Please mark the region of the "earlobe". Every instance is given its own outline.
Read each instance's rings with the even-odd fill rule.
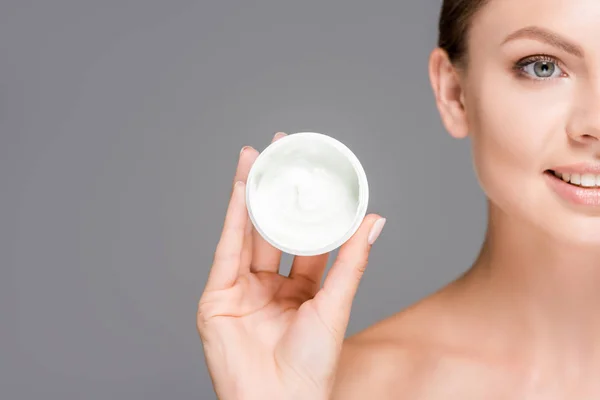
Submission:
[[[463,138],[468,136],[468,126],[466,114],[464,91],[462,87],[459,75],[444,50],[440,48],[436,48],[431,54],[429,60],[429,75],[437,106],[443,123],[445,127],[451,135],[456,138]]]

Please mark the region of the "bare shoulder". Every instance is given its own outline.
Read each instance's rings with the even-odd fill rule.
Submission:
[[[447,313],[441,311],[435,301],[431,303],[427,302],[416,305],[382,321],[347,339],[343,347],[334,387],[333,400],[376,399],[380,400],[401,398],[414,399],[434,399],[457,398],[511,398],[498,396],[501,390],[505,390],[508,377],[502,361],[489,356],[478,343],[482,343],[464,329],[456,327],[461,325],[457,319],[447,317]]]
[[[406,328],[410,328],[410,317],[401,313],[380,322],[358,334],[347,339],[344,344],[337,373],[333,399],[342,399],[347,400],[371,398],[383,399],[392,398],[402,392],[409,398],[415,398],[421,384],[425,378],[430,364],[430,355],[422,351],[420,346],[411,338]]]

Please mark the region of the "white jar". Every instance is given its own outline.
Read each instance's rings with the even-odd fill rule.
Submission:
[[[260,235],[273,246],[288,254],[306,256],[327,253],[341,246],[356,232],[366,214],[369,192],[365,171],[355,154],[341,142],[327,135],[311,132],[302,132],[288,135],[269,145],[259,156],[251,168],[247,182],[246,199],[250,220]]]

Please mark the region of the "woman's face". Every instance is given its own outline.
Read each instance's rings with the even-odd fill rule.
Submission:
[[[600,244],[600,0],[492,0],[474,17],[469,42],[468,68],[463,80],[463,92],[467,128],[472,141],[475,169],[481,185],[493,204],[507,214],[533,224],[560,241],[581,244]],[[551,175],[548,169],[562,174],[563,180]]]

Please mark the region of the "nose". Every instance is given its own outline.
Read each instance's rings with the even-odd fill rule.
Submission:
[[[593,87],[590,85],[582,95],[577,105],[573,108],[567,128],[567,133],[570,138],[576,142],[581,144],[588,145],[594,144],[600,146],[600,85]]]

